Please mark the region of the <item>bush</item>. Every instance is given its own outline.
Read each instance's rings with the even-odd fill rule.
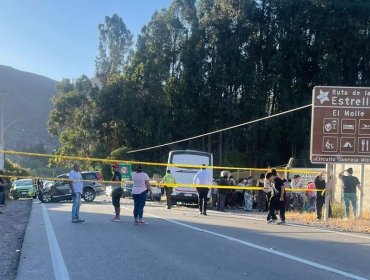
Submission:
[[[332,209],[332,216],[330,217],[335,218],[340,218],[340,219],[344,217],[344,205],[338,203],[334,203],[334,205],[333,203],[331,207]]]

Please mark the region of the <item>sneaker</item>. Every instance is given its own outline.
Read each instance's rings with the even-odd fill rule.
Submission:
[[[134,223],[134,225],[140,225],[139,221],[137,220],[135,220]]]
[[[202,212],[204,213],[202,214],[207,216],[207,213],[206,212]]]
[[[115,217],[110,220],[113,222],[121,222],[120,218],[117,218]]]
[[[84,219],[79,219],[78,218],[77,223],[81,223],[85,221]]]
[[[78,223],[78,220],[76,219],[72,219],[72,223]]]
[[[138,220],[138,224],[141,225],[148,225],[148,223],[142,220]]]
[[[272,224],[276,223],[276,220],[275,219],[271,219],[266,222],[268,223],[272,223]]]
[[[285,225],[287,223],[284,221],[279,221],[281,222],[277,222],[277,225]]]

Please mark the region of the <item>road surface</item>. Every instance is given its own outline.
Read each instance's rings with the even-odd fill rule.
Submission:
[[[113,207],[106,197],[101,196],[94,203],[82,203],[80,216],[87,221],[76,224],[71,223],[71,202],[64,202],[45,204],[34,202],[21,253],[21,257],[17,276],[17,280],[50,279],[161,279],[210,279],[214,280],[253,279],[333,279],[370,279],[370,235],[348,234],[289,224],[285,225],[267,224],[264,217],[256,213],[251,214],[209,211],[209,216],[200,215],[196,208],[180,206],[167,210],[164,203],[149,202],[143,211],[148,225],[134,225],[132,215],[133,203],[132,199],[121,199],[122,222],[110,222],[113,215]]]

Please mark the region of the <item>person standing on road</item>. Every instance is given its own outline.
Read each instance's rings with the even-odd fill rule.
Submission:
[[[165,185],[164,188],[166,196],[167,208],[167,209],[171,209],[172,204],[171,199],[172,192],[173,190],[173,186],[171,186]],[[167,169],[166,174],[163,178],[162,182],[160,183],[171,184],[176,184],[176,180],[174,176],[175,175],[172,175],[170,170],[168,170]]]
[[[327,172],[321,172],[315,179],[315,185],[317,190],[316,197],[316,206],[317,220],[321,220],[322,216],[322,208],[325,202],[325,191],[326,185],[324,175]],[[329,203],[329,217],[331,217],[331,213],[330,200]]]
[[[114,173],[112,179],[110,180],[118,183],[112,183],[112,203],[114,207],[115,211],[115,217],[110,221],[115,222],[120,222],[120,199],[122,195],[122,189],[121,185],[122,177],[121,173],[119,171],[119,167],[118,163],[114,163],[112,166],[113,172]]]
[[[224,212],[225,202],[227,193],[227,189],[225,188],[218,188],[217,191],[217,211],[219,211]],[[225,173],[222,172],[220,180],[218,181],[218,185],[221,186],[229,186],[230,182],[229,184],[228,175]]]
[[[257,181],[258,187],[262,188],[257,192],[257,204],[258,212],[262,212],[265,211],[267,199],[266,200],[266,195],[264,191],[263,190],[264,186],[264,182],[265,174],[261,173],[259,178],[258,183]]]
[[[207,187],[197,187],[199,208],[200,214],[207,215],[207,210],[208,194],[209,188]],[[212,183],[212,179],[206,169],[205,164],[203,164],[201,170],[194,176],[193,180],[193,184],[200,185],[211,185]]]
[[[357,177],[353,176],[353,169],[351,168],[346,169],[348,170],[343,170],[343,171],[339,173],[339,177],[343,182],[343,197],[345,205],[345,219],[347,219],[349,215],[349,205],[351,201],[354,217],[355,218],[356,218],[357,212],[357,202],[356,187],[361,191],[361,185],[359,180]],[[342,175],[346,172],[347,172],[347,176]],[[363,196],[363,193],[361,192],[361,196]]]
[[[244,210],[248,212],[252,212],[253,208],[253,191],[250,189],[245,189],[244,194]],[[254,177],[250,176],[247,181],[246,183],[246,187],[252,187],[253,185],[253,178]]]
[[[2,170],[0,170],[0,207],[3,206],[5,206],[5,192],[6,194],[5,190],[7,186],[7,182],[5,178],[2,177],[3,174],[4,176],[4,171]]]
[[[271,211],[271,203],[272,195],[271,195],[274,189],[274,181],[275,177],[273,176],[272,172],[267,172],[266,175],[264,182],[264,189],[263,189],[266,194],[268,210],[267,221],[268,223],[275,222],[277,219],[275,212],[275,210]]]
[[[273,196],[271,199],[273,206],[273,211],[278,210],[279,210],[280,220],[281,221],[276,224],[284,225],[285,223],[285,191],[284,182],[280,177],[276,170],[272,168],[272,173],[275,178],[274,181],[274,187]]]
[[[84,220],[80,218],[79,214],[80,210],[81,200],[81,195],[83,191],[83,187],[82,176],[80,170],[80,165],[76,162],[73,166],[73,170],[69,173],[69,179],[70,179],[69,183],[72,194],[73,203],[72,208],[72,223],[77,223],[84,222]]]
[[[132,195],[134,202],[134,208],[133,212],[134,218],[134,224],[137,225],[142,225],[147,224],[147,223],[143,221],[143,212],[145,205],[148,191],[150,193],[152,192],[149,180],[149,175],[148,177],[147,173],[143,172],[143,168],[142,164],[138,164],[136,170],[132,175],[133,184]]]

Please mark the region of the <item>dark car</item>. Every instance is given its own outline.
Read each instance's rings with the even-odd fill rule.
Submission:
[[[152,196],[147,195],[147,200],[153,200],[160,201],[161,197],[161,188],[159,187],[158,186],[156,181],[154,181],[150,180],[150,183],[152,191]],[[122,182],[122,191],[123,189],[122,196],[123,198],[128,197],[132,197],[131,193],[132,191],[133,186],[133,182],[131,181],[124,181],[126,182]],[[112,193],[113,189],[117,188],[117,186],[107,186],[106,189],[105,194],[106,192],[106,196],[112,196]]]
[[[57,180],[50,184],[44,184],[43,188],[39,194],[39,198],[42,202],[47,203],[54,201],[72,200],[72,195],[69,184],[68,177],[69,179],[69,173],[56,176],[62,180]],[[103,194],[105,191],[105,185],[100,181],[103,181],[103,177],[99,171],[95,171],[89,172],[85,171],[81,173],[83,180],[88,180],[83,182],[83,191],[82,198],[87,202],[93,202],[97,195]],[[65,181],[61,179],[66,179]]]

